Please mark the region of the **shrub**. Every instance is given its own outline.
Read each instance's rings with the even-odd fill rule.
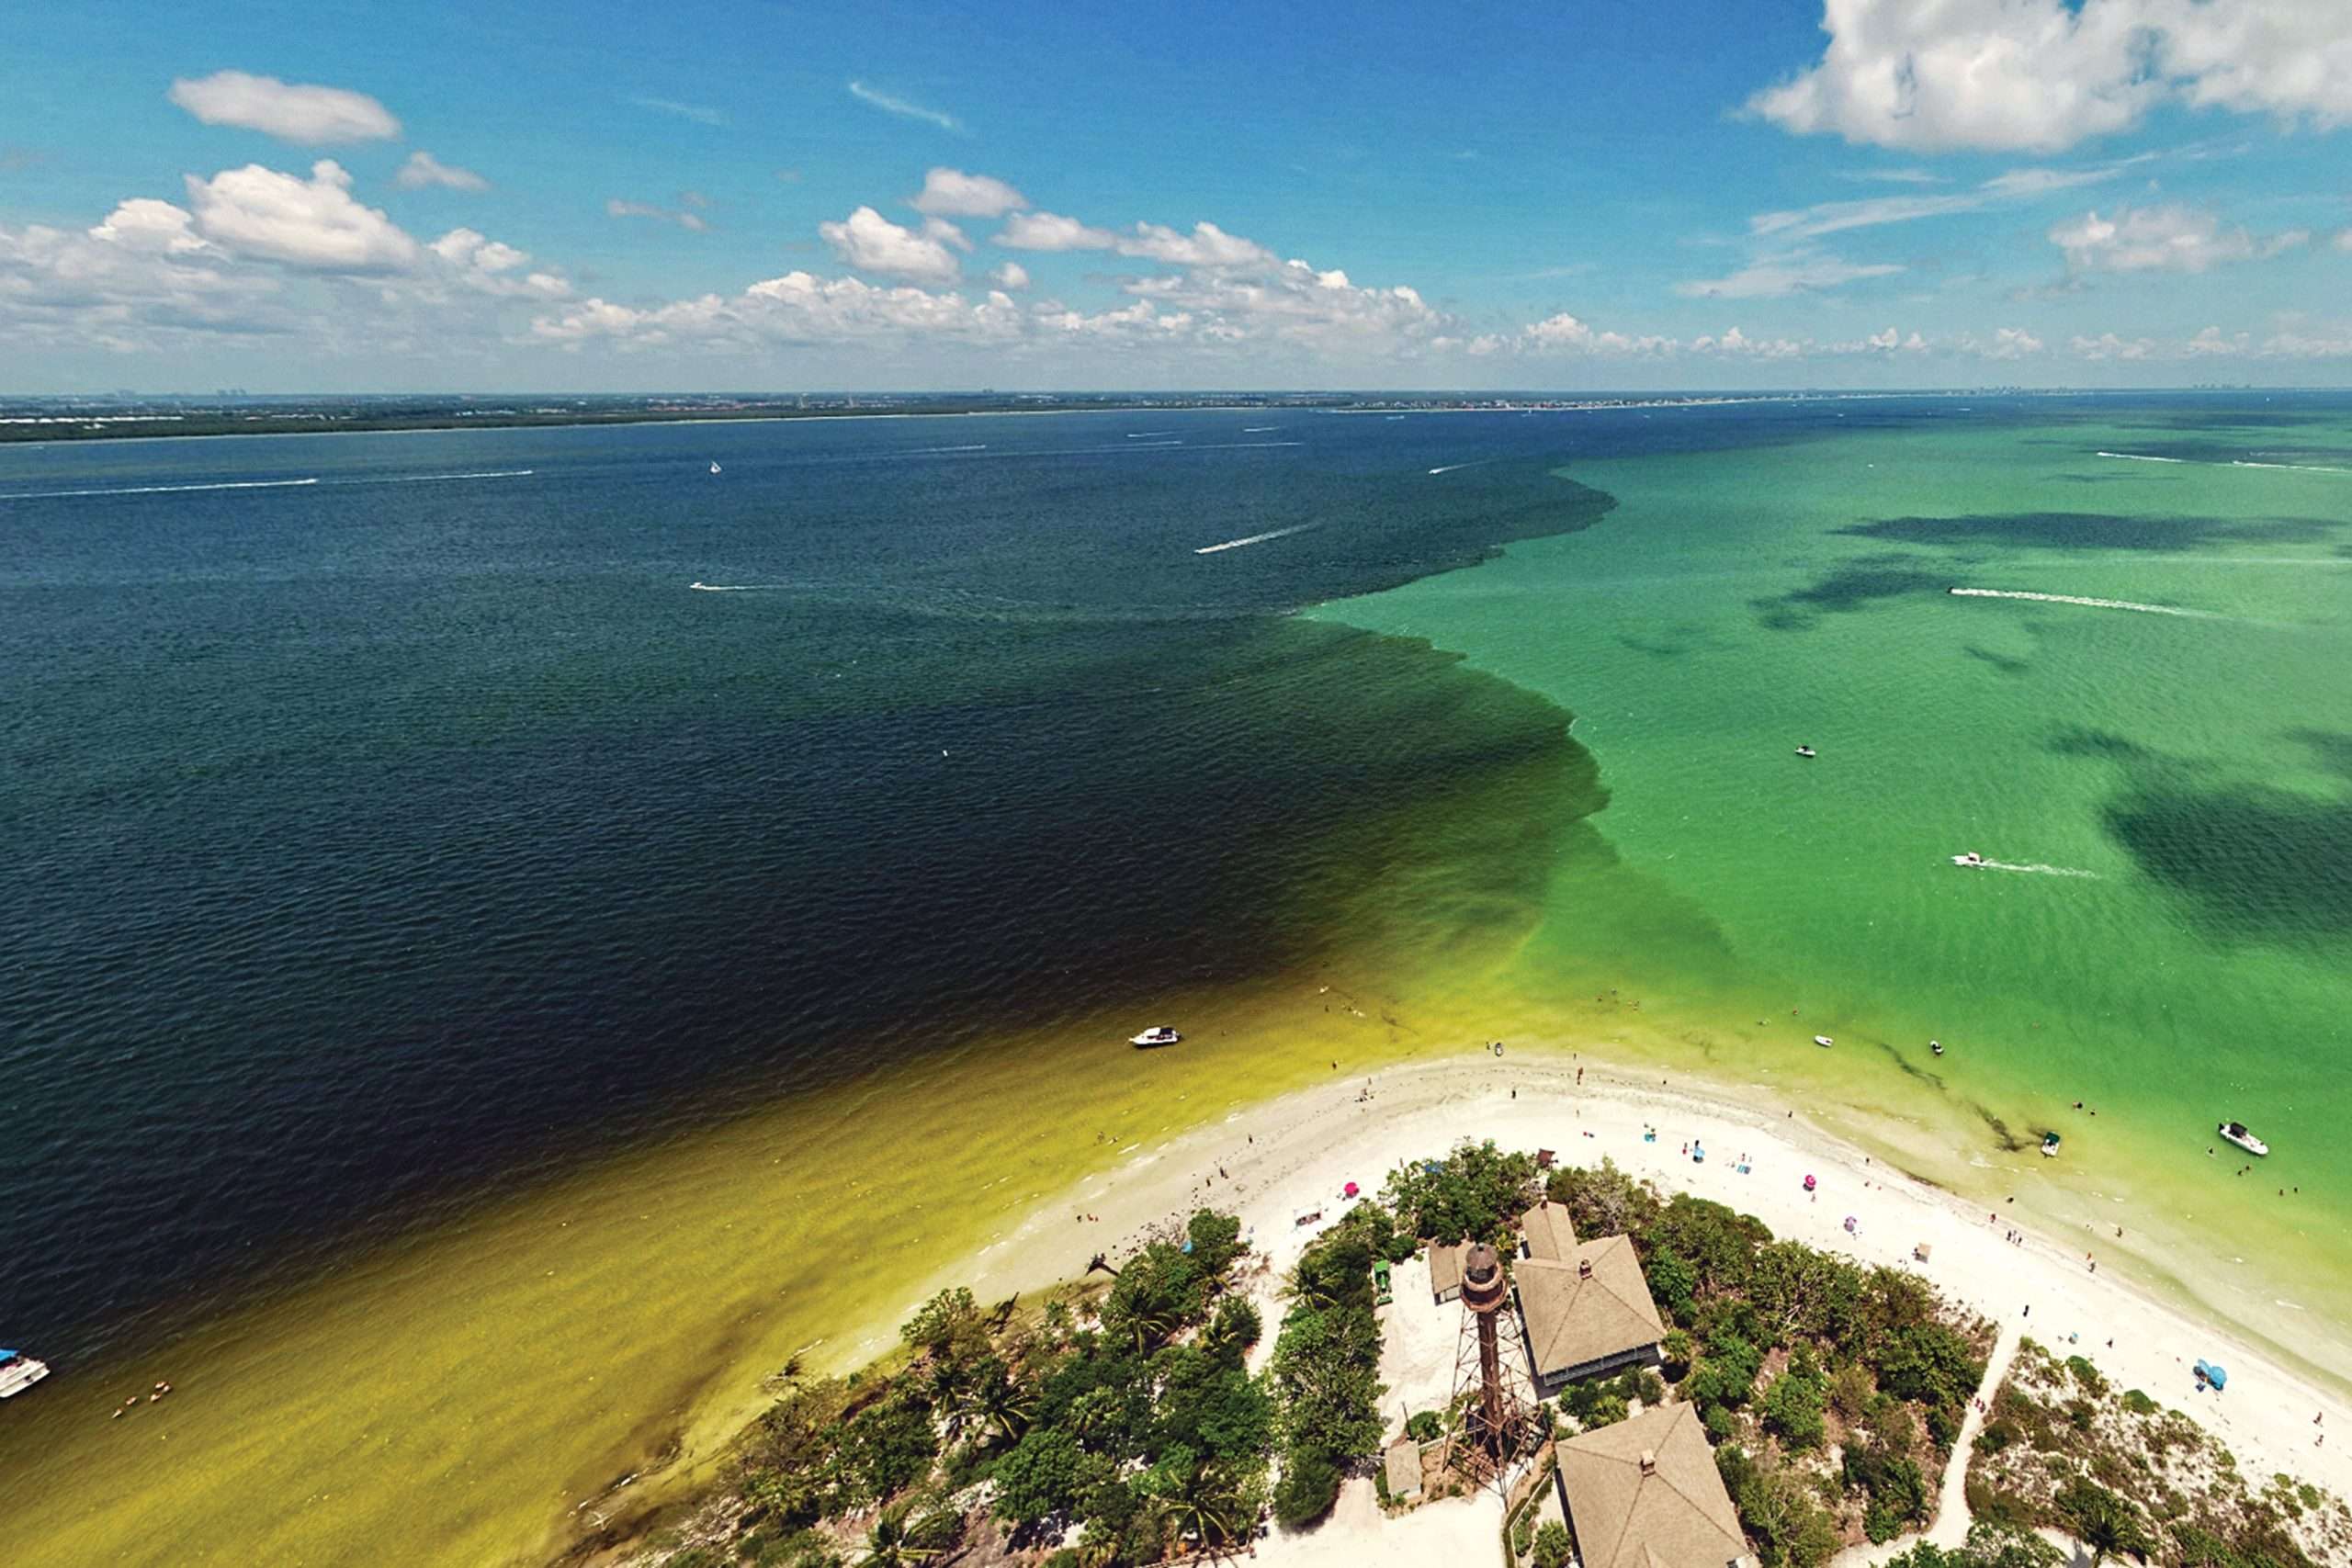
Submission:
[[[2130,1389],[2121,1395],[2121,1403],[2124,1408],[2134,1416],[2144,1416],[2154,1414],[2160,1408],[2155,1402],[2142,1391],[2137,1389]]]
[[[1809,1352],[1801,1351],[1786,1371],[1766,1390],[1761,1407],[1762,1423],[1792,1450],[1804,1450],[1818,1446],[1826,1436],[1825,1416],[1828,1382]]]
[[[1510,1540],[1514,1554],[1524,1557],[1532,1548],[1534,1527],[1534,1508],[1528,1507],[1521,1510],[1510,1531]]]
[[[1536,1168],[1532,1154],[1502,1152],[1491,1142],[1458,1144],[1442,1162],[1407,1163],[1388,1174],[1382,1195],[1402,1222],[1419,1236],[1444,1242],[1464,1238],[1499,1242],[1533,1196]]]
[[[1405,1434],[1417,1443],[1426,1443],[1433,1441],[1442,1435],[1443,1424],[1440,1416],[1434,1411],[1421,1411],[1411,1416],[1405,1424]]]
[[[1329,1512],[1338,1497],[1341,1478],[1340,1469],[1327,1454],[1316,1450],[1294,1450],[1285,1456],[1283,1472],[1273,1492],[1273,1505],[1277,1517],[1286,1526],[1300,1527],[1317,1521]]]
[[[1573,1552],[1573,1543],[1567,1529],[1561,1520],[1547,1520],[1535,1533],[1533,1540],[1533,1559],[1536,1568],[1565,1568]]]

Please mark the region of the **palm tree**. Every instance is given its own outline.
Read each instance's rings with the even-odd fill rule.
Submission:
[[[918,1568],[944,1557],[955,1543],[962,1521],[949,1510],[939,1508],[917,1517],[913,1514],[913,1504],[904,1503],[885,1510],[866,1534],[865,1568]]]

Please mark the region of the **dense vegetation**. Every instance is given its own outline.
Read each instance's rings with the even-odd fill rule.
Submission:
[[[1363,1203],[1308,1247],[1293,1275],[1289,1309],[1282,1324],[1271,1369],[1279,1399],[1282,1448],[1281,1478],[1272,1495],[1276,1516],[1285,1524],[1301,1525],[1322,1517],[1332,1507],[1347,1467],[1378,1450],[1384,1431],[1378,1402],[1385,1389],[1376,1377],[1383,1340],[1374,1310],[1373,1262],[1392,1250],[1398,1242],[1389,1216],[1378,1205]]]
[[[2186,1416],[2162,1407],[2138,1390],[2118,1392],[2081,1356],[2062,1360],[2029,1338],[2023,1342],[1976,1442],[1966,1485],[1974,1517],[2020,1528],[2054,1527],[2084,1542],[2097,1558],[2132,1556],[2182,1568],[2310,1568],[2352,1561],[2352,1514],[2339,1499],[2281,1474],[2260,1485],[2238,1474],[2233,1456]]]
[[[1983,1372],[1991,1326],[1956,1318],[1924,1280],[1894,1269],[1871,1269],[1773,1236],[1758,1220],[1684,1193],[1666,1201],[1609,1164],[1552,1172],[1545,1194],[1568,1208],[1579,1235],[1632,1235],[1653,1296],[1668,1326],[1666,1370],[1680,1398],[1698,1405],[1740,1518],[1768,1568],[1816,1565],[1858,1534],[1881,1542],[1928,1522],[1943,1465]]]
[[[930,1562],[992,1517],[1012,1545],[1047,1545],[1070,1538],[1068,1562],[1109,1568],[1243,1540],[1261,1516],[1276,1415],[1268,1380],[1250,1376],[1244,1358],[1261,1332],[1256,1310],[1226,1287],[1243,1249],[1234,1218],[1203,1210],[1191,1219],[1182,1243],[1155,1241],[1125,1265],[1098,1303],[1056,1299],[1035,1321],[980,1310],[967,1291],[942,1292],[902,1326],[903,1365],[847,1379],[796,1380],[761,1422],[742,1458],[743,1531],[735,1543],[735,1559],[769,1567],[821,1568],[853,1553],[860,1562]]]

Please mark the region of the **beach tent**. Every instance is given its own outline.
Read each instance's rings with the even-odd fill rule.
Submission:
[[[2209,1383],[2218,1392],[2226,1386],[2227,1375],[2225,1370],[2219,1366],[2200,1359],[2195,1363],[2195,1371],[2199,1379]]]

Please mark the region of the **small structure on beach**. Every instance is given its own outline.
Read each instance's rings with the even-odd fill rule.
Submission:
[[[1557,1465],[1582,1568],[1749,1568],[1747,1542],[1693,1404],[1673,1403],[1564,1441],[1557,1446]]]
[[[1517,1288],[1536,1391],[1542,1398],[1556,1394],[1567,1382],[1635,1365],[1656,1364],[1665,1331],[1629,1236],[1618,1235],[1567,1246],[1558,1259],[1533,1255],[1536,1239],[1530,1235],[1531,1255],[1519,1264]],[[1558,1246],[1555,1234],[1546,1231],[1545,1247]]]
[[[1442,1244],[1431,1242],[1428,1248],[1430,1278],[1434,1303],[1442,1304],[1454,1299],[1460,1294],[1463,1276],[1463,1258],[1471,1245],[1466,1241]]]
[[[1404,1500],[1418,1497],[1423,1487],[1423,1461],[1420,1445],[1409,1436],[1400,1436],[1386,1448],[1384,1462],[1387,1491],[1392,1499]]]

